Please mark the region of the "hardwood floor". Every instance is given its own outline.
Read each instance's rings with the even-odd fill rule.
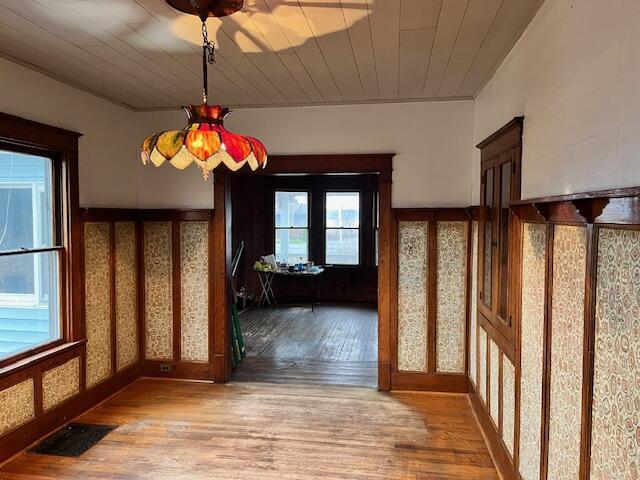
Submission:
[[[24,453],[0,469],[0,478],[4,480],[91,479],[168,479],[265,480],[278,479],[312,480],[317,479],[428,480],[499,479],[464,395],[402,392],[389,394],[358,388],[241,383],[223,385],[142,379],[94,410],[80,417],[79,421],[120,425],[79,459]]]
[[[316,305],[313,312],[309,307],[288,306],[286,305],[273,308],[254,308],[240,315],[247,356],[270,357],[276,359],[307,359],[341,361],[377,361],[377,310],[374,304],[348,304]]]
[[[279,306],[272,308],[255,308],[243,313],[240,317],[247,356],[234,371],[233,380],[238,381],[347,385],[375,388],[377,384],[377,312],[375,304],[348,304],[316,305],[313,311],[309,307]]]

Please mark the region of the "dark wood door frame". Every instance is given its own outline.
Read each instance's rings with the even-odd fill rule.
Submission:
[[[391,224],[392,208],[391,203],[392,161],[394,154],[347,154],[343,155],[269,155],[267,168],[250,174],[350,174],[378,173],[379,209],[378,306],[378,389],[385,391],[390,390],[391,376],[391,311],[390,292],[392,276],[391,263]],[[228,175],[223,172],[214,172],[214,233],[212,258],[215,288],[214,343],[215,382],[227,382],[231,374],[230,339],[228,299],[231,293],[230,280],[231,210]],[[234,174],[249,173],[240,171]]]

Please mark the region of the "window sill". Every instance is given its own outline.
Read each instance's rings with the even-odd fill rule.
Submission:
[[[32,368],[49,360],[57,358],[68,352],[79,350],[86,344],[86,339],[78,341],[62,343],[62,344],[54,346],[48,349],[20,359],[0,368],[0,380],[1,380],[14,375],[24,370]]]

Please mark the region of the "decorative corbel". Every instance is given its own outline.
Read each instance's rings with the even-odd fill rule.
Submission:
[[[533,203],[531,204],[536,213],[540,218],[543,221],[547,222],[549,219],[549,204],[547,203]]]
[[[602,197],[598,198],[578,199],[571,201],[580,216],[589,224],[593,224],[609,203],[610,199],[607,197]]]

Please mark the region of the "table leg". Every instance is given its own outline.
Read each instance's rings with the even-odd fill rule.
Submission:
[[[269,296],[269,272],[258,272],[258,275],[261,286],[261,294],[258,303],[259,306],[262,306],[266,304],[271,307],[271,302]]]
[[[313,313],[315,304],[317,301],[317,275],[313,275],[313,291],[311,309]]]
[[[267,295],[271,294],[271,299],[270,306],[275,306],[276,302],[276,299],[275,294],[272,287],[275,277],[275,273],[271,273],[273,272],[267,274],[268,278],[267,289]]]

